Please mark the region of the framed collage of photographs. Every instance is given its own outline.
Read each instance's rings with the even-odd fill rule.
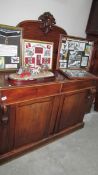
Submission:
[[[71,79],[75,79],[77,78],[79,79],[84,78],[92,78],[93,76],[92,74],[87,71],[90,64],[94,46],[94,43],[92,41],[88,41],[85,39],[77,37],[70,36],[61,34],[59,44],[58,52],[57,65],[57,69],[61,70],[61,72],[69,78]]]
[[[86,41],[88,40],[82,38],[69,36],[65,35],[61,35],[60,38],[59,44],[58,59],[58,67],[61,68],[87,68],[89,65],[92,54],[93,49],[93,45],[94,43],[90,41]]]
[[[21,61],[21,44],[22,30],[21,28],[5,25],[1,24],[0,27],[0,71],[13,70],[15,70],[19,68]]]
[[[53,42],[42,41],[32,40],[28,40],[24,39],[23,42],[23,58],[22,63],[24,66],[28,66],[29,65],[33,67],[39,66],[43,65],[41,66],[47,67],[47,69],[51,70],[52,68],[53,51]]]

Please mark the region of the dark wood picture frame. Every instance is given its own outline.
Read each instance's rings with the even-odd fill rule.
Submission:
[[[70,36],[61,34],[60,37],[58,50],[57,65],[57,69],[61,70],[68,78],[85,78],[90,77],[93,75],[87,72],[87,71],[89,68],[89,67],[91,60],[93,52],[94,46],[94,42],[92,41],[87,40],[83,38],[79,37]]]
[[[57,68],[77,68],[75,69],[82,68],[87,68],[88,66],[92,55],[93,47],[94,44],[93,41],[89,41],[83,38],[77,37],[72,36],[64,35],[61,34],[60,36],[58,52],[58,57]],[[83,59],[84,57],[84,61]]]

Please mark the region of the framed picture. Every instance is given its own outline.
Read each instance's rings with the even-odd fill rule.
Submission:
[[[21,63],[21,43],[22,33],[22,29],[17,27],[5,25],[0,25],[0,71],[13,70],[14,70],[18,69]]]
[[[88,61],[89,57],[87,56],[83,56],[81,60],[81,67],[86,67],[88,65]]]
[[[93,48],[94,43],[83,38],[75,37],[61,34],[60,36],[58,52],[57,64],[57,68],[74,68],[78,69],[84,67],[82,68],[87,68],[91,60],[91,59]],[[66,61],[66,65],[65,63]]]
[[[28,40],[24,39],[23,42],[23,56],[22,63],[24,66],[28,66],[29,65],[33,67],[35,67],[39,65],[45,66],[49,69],[52,69],[52,65],[53,53],[53,42],[42,41],[34,40]]]

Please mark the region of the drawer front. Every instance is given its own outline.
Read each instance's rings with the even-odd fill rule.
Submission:
[[[17,103],[35,98],[39,98],[48,96],[52,95],[52,96],[57,94],[59,93],[61,88],[61,84],[46,84],[48,85],[37,86],[33,86],[35,87],[31,86],[27,87],[28,86],[24,87],[14,88],[5,89],[1,91],[1,101],[5,101],[6,104],[10,104]]]
[[[61,92],[67,92],[79,90],[87,88],[92,88],[96,86],[96,81],[94,80],[82,80],[84,81],[80,80],[75,80],[77,81],[73,80],[75,81],[71,81],[68,83],[63,83],[62,87]]]

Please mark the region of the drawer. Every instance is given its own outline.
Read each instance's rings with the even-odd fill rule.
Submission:
[[[61,92],[67,92],[79,90],[87,88],[95,87],[96,85],[96,81],[94,80],[74,80],[72,81],[63,83],[62,87]]]
[[[50,96],[53,95],[51,96],[58,94],[59,94],[61,88],[61,84],[57,84],[53,83],[55,84],[50,84],[35,86],[28,86],[20,87],[5,89],[1,90],[1,101],[5,101],[6,104],[10,104],[17,103],[33,99],[38,98]]]

